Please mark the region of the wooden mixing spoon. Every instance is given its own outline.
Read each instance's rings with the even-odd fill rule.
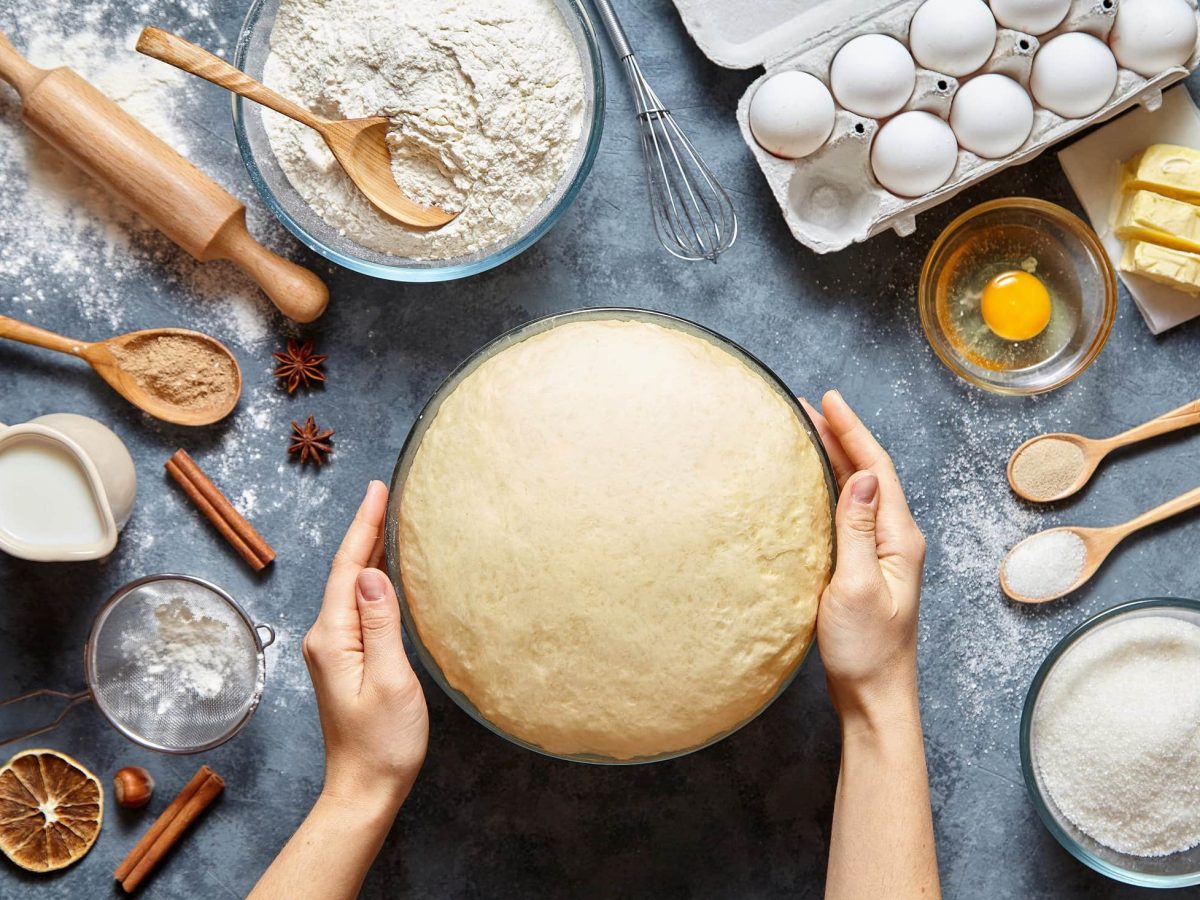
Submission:
[[[143,30],[136,45],[138,51],[200,77],[241,96],[266,106],[319,132],[342,168],[367,199],[385,214],[406,225],[429,229],[443,226],[459,215],[434,206],[423,206],[414,202],[401,191],[392,174],[391,155],[385,140],[391,123],[384,117],[338,120],[327,120],[285,98],[211,53],[175,35],[157,28],[149,27]]]
[[[1055,600],[1076,590],[1090,580],[1118,544],[1133,533],[1169,518],[1200,506],[1200,486],[1178,497],[1148,511],[1122,524],[1101,528],[1072,526],[1050,529],[1027,537],[1011,549],[1000,566],[1000,584],[1005,594],[1015,601],[1034,604]],[[1018,549],[1029,542],[1057,532],[1068,532],[1077,536],[1083,543],[1085,550],[1085,557],[1082,569],[1073,583],[1065,589],[1044,597],[1033,598],[1019,594],[1012,588],[1007,579],[1006,572],[1009,560]]]
[[[0,316],[0,338],[5,338],[82,358],[121,396],[150,415],[173,424],[191,426],[207,425],[225,418],[236,406],[242,387],[241,372],[235,357],[223,344],[205,334],[185,329],[167,328],[136,331],[94,343],[77,341],[5,316]],[[202,342],[210,349],[227,357],[233,365],[235,383],[229,397],[216,406],[193,409],[184,408],[152,393],[142,386],[113,351],[119,351],[133,342],[160,336],[185,336]]]
[[[1115,436],[1104,439],[1094,439],[1071,433],[1050,433],[1036,436],[1020,445],[1010,458],[1007,469],[1008,481],[1014,493],[1026,500],[1033,502],[1052,502],[1074,495],[1087,484],[1101,462],[1112,451],[1164,434],[1195,425],[1200,424],[1200,400],[1196,400]],[[1048,440],[1057,440],[1073,444],[1083,453],[1083,461],[1078,474],[1073,482],[1062,490],[1050,496],[1034,496],[1022,488],[1014,477],[1014,468],[1019,457],[1035,445]]]

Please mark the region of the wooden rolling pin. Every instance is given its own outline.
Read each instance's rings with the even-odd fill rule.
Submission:
[[[244,205],[72,70],[62,67],[49,70],[34,67],[17,52],[0,31],[0,77],[15,87],[23,102],[22,117],[29,127],[200,262],[227,258],[249,275],[285,316],[300,322],[309,322],[321,315],[328,302],[328,289],[314,273],[276,255],[257,242],[246,229]]]

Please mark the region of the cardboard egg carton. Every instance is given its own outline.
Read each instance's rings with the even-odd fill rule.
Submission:
[[[1182,79],[1200,63],[1200,42],[1185,66],[1173,67],[1149,79],[1128,70],[1119,68],[1117,87],[1107,104],[1089,118],[1065,119],[1034,103],[1034,124],[1029,138],[1015,153],[1000,159],[985,159],[960,148],[952,177],[937,190],[916,198],[901,197],[884,189],[873,176],[870,159],[871,141],[885,120],[861,116],[837,106],[834,129],[826,143],[810,156],[796,160],[781,159],[761,148],[748,128],[749,101],[763,80],[787,69],[807,72],[829,86],[829,68],[838,50],[854,36],[871,33],[889,34],[908,47],[908,26],[923,0],[799,2],[790,19],[774,23],[764,18],[743,24],[739,41],[726,40],[719,35],[733,23],[721,0],[676,0],[685,23],[703,50],[717,62],[734,67],[754,65],[754,53],[767,52],[764,74],[753,82],[738,102],[737,119],[743,136],[763,172],[795,238],[820,254],[835,251],[891,228],[903,237],[915,231],[916,216],[1002,169],[1025,163],[1053,144],[1139,104],[1153,110],[1161,104],[1163,89]],[[1007,75],[1028,91],[1033,59],[1042,43],[1064,32],[1082,31],[1107,41],[1121,0],[1075,0],[1063,24],[1040,37],[1000,27],[991,59],[978,71],[960,81],[989,72]],[[947,120],[960,80],[918,66],[915,91],[902,111],[924,110]]]

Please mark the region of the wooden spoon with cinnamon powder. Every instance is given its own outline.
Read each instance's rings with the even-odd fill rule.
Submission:
[[[242,379],[237,360],[223,344],[204,334],[184,329],[168,328],[137,331],[94,343],[77,341],[8,317],[0,316],[0,338],[6,338],[79,357],[87,361],[100,376],[123,397],[152,416],[175,424],[193,426],[210,424],[226,417],[235,407],[241,393]]]

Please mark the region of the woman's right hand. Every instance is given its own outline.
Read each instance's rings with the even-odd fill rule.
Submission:
[[[828,452],[841,492],[836,515],[837,557],[834,575],[821,600],[817,622],[818,642],[832,700],[845,728],[876,724],[879,719],[917,714],[916,630],[925,547],[924,537],[912,517],[891,458],[836,391],[831,391],[822,399],[822,413],[804,403]]]

